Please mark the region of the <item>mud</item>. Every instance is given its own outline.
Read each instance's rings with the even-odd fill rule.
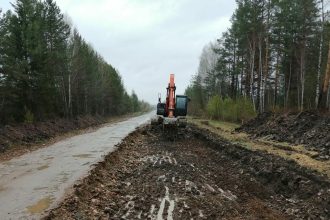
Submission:
[[[236,130],[246,132],[256,137],[265,137],[277,141],[283,141],[295,144],[303,144],[310,150],[319,152],[319,154],[314,157],[322,160],[330,160],[330,115],[323,115],[316,112],[308,111],[299,113],[275,114],[268,112],[259,115],[256,118],[249,121]]]
[[[32,214],[36,214],[42,212],[42,211],[47,209],[51,204],[54,199],[55,198],[53,198],[49,196],[40,200],[35,204],[31,206],[28,206],[27,208],[28,212]]]
[[[67,196],[59,206],[51,211],[44,219],[330,219],[330,184],[329,179],[313,171],[301,167],[292,161],[261,152],[250,151],[238,145],[232,144],[209,132],[191,125],[186,128],[178,130],[178,135],[174,137],[172,141],[164,137],[161,127],[153,125],[142,128],[129,135],[118,147],[117,151],[110,154],[92,170],[88,176],[75,185],[73,193]]]

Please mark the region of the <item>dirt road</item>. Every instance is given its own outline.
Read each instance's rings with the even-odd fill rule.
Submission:
[[[172,141],[164,137],[161,126],[148,126],[135,132],[126,138],[115,152],[108,155],[103,162],[99,163],[89,176],[76,185],[73,194],[69,195],[59,206],[50,212],[46,219],[193,219],[330,219],[330,183],[328,178],[316,172],[302,167],[293,161],[263,152],[252,151],[227,141],[206,130],[190,125],[185,129],[179,129],[179,135]]]
[[[148,121],[154,113],[150,113],[137,117],[133,118],[117,123],[107,125],[93,132],[72,137],[64,140],[45,148],[40,149],[0,164],[0,219],[34,219],[39,218],[44,211],[54,206],[76,180],[80,178],[90,170],[92,165],[101,160],[103,156],[114,150],[116,145],[126,136],[138,126]]]

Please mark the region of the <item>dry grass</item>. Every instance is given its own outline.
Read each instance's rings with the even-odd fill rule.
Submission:
[[[279,156],[288,160],[293,160],[301,166],[314,170],[318,172],[327,175],[330,179],[330,161],[322,161],[314,159],[313,156],[317,154],[317,152],[308,150],[302,145],[293,145],[286,142],[277,142],[265,139],[266,138],[254,138],[245,133],[233,131],[240,126],[237,124],[225,122],[195,118],[189,118],[188,121],[200,127],[209,129],[210,131],[219,135],[229,141],[238,144],[247,149],[255,151],[263,151],[275,155]]]

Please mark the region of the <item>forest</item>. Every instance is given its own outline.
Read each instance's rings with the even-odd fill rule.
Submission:
[[[83,115],[94,115],[109,116],[135,112],[147,107],[147,103],[140,101],[134,91],[130,95],[125,89],[121,77],[118,71],[104,60],[101,55],[96,52],[90,44],[85,41],[76,28],[71,25],[70,19],[62,13],[60,9],[53,0],[18,0],[12,4],[13,11],[9,10],[5,12],[0,10],[0,124],[40,121],[60,117],[70,118]]]
[[[189,110],[194,114],[203,114],[207,112],[209,116],[216,118],[223,118],[231,120],[238,120],[253,117],[257,113],[268,111],[280,111],[284,110],[297,111],[321,109],[323,111],[330,108],[330,91],[329,87],[330,73],[330,26],[328,13],[326,9],[329,2],[322,0],[236,0],[237,7],[231,18],[231,27],[220,36],[218,40],[205,46],[201,54],[199,67],[190,84],[186,90],[186,94],[193,98]]]

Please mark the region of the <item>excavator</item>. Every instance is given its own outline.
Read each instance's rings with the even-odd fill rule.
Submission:
[[[162,102],[160,94],[159,93],[157,108],[158,122],[163,124],[163,128],[170,127],[182,127],[186,126],[187,122],[186,118],[187,112],[188,103],[190,100],[187,96],[183,95],[176,95],[176,88],[174,80],[174,74],[170,74],[170,79],[168,84],[165,102]]]

